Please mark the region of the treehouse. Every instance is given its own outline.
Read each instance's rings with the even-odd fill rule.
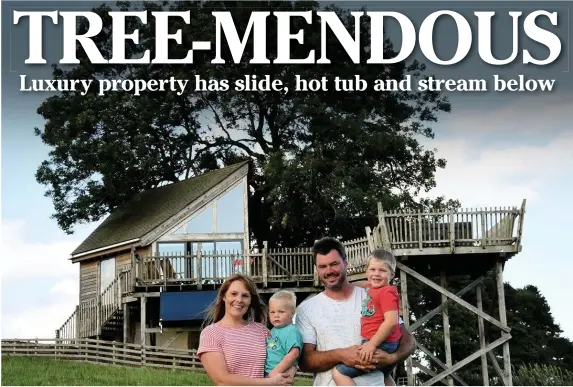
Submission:
[[[249,275],[255,282],[266,300],[280,287],[296,291],[299,302],[322,290],[316,273],[311,247],[271,249],[264,243],[261,249],[251,247],[249,236],[247,161],[192,178],[142,192],[125,205],[112,213],[72,252],[71,261],[79,266],[79,302],[74,312],[55,334],[61,339],[94,338],[185,349],[197,348],[198,334],[208,306],[215,298],[218,287],[228,277],[237,272]],[[503,329],[502,341],[495,341],[495,347],[504,343],[504,363],[509,361],[509,350],[505,348],[509,335],[505,322],[505,307],[501,308],[499,321],[461,299],[463,294],[474,288],[478,291],[480,283],[488,272],[495,270],[500,282],[503,264],[520,250],[525,201],[521,208],[467,209],[439,212],[385,211],[379,203],[378,224],[372,228],[367,227],[362,238],[343,242],[348,255],[348,274],[351,281],[365,279],[365,264],[370,250],[381,247],[391,250],[397,256],[404,318],[411,330],[417,329],[428,319],[440,313],[447,317],[447,304],[453,301],[468,307],[482,320],[488,321]],[[442,294],[443,304],[428,316],[410,324],[407,297],[407,276],[415,278]],[[470,274],[475,280],[472,286],[455,295],[447,290],[447,275]],[[445,372],[432,381],[457,378],[450,354],[443,363]],[[413,384],[412,366],[423,369],[421,365],[410,359],[408,365],[408,379]],[[449,347],[448,321],[444,320],[445,346]],[[441,276],[441,285],[429,280],[431,276]],[[483,339],[483,351],[491,351]]]

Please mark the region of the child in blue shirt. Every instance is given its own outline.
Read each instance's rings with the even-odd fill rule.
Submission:
[[[293,323],[293,317],[295,313],[296,303],[296,296],[293,292],[285,290],[281,290],[272,295],[269,302],[269,319],[273,327],[267,340],[267,354],[265,366],[265,376],[272,376],[277,373],[289,372],[293,379],[296,372],[299,358],[302,352],[303,343],[301,334]]]

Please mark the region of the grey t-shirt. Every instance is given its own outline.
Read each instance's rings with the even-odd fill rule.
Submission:
[[[362,340],[360,333],[361,303],[366,294],[365,289],[355,286],[352,294],[347,300],[341,301],[334,300],[321,293],[301,303],[297,309],[295,323],[303,338],[303,343],[315,344],[318,351],[324,351],[348,347],[361,344]],[[353,379],[358,386],[384,386],[384,375],[379,371],[372,371]],[[335,384],[332,379],[331,370],[324,372],[316,373],[313,385],[318,386],[334,386]]]

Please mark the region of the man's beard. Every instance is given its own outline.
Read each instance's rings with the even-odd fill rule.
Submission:
[[[327,278],[324,278],[322,282],[324,287],[328,289],[336,290],[342,288],[342,286],[346,279],[346,274],[345,272],[341,272],[336,283],[332,284],[328,284],[327,282]]]

